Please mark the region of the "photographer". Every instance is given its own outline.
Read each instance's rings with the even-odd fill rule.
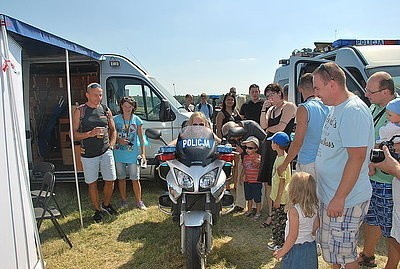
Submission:
[[[375,168],[381,169],[383,171],[391,175],[395,176],[392,183],[393,199],[393,210],[392,225],[390,242],[389,243],[390,247],[393,247],[393,251],[396,253],[398,258],[400,257],[400,163],[394,158],[391,155],[388,148],[385,146],[382,147],[384,152],[385,158],[382,162],[378,163],[374,163]]]

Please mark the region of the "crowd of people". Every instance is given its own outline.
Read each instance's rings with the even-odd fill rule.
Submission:
[[[334,62],[322,64],[312,73],[304,74],[299,81],[298,89],[303,101],[299,106],[287,100],[287,95],[279,84],[271,83],[264,90],[265,100],[261,99],[259,86],[255,84],[249,85],[249,99],[239,109],[236,105],[236,89],[232,88],[224,96],[220,110],[216,113],[213,106],[207,102],[207,95],[202,92],[198,105],[193,104],[193,96],[187,93],[184,107],[193,113],[189,121],[210,128],[214,125],[216,141],[228,141],[236,150],[232,180],[227,182],[227,187],[235,197],[234,214],[242,212],[246,216],[260,222],[262,228],[272,227],[272,237],[267,246],[276,258],[282,260],[282,268],[318,268],[317,248],[321,249],[323,259],[334,268],[359,268],[359,266],[376,267],[375,250],[379,237],[384,236],[387,242],[387,269],[398,268],[400,257],[400,165],[384,145],[385,161],[378,163],[370,162],[370,151],[396,135],[400,135],[400,99],[396,95],[392,77],[387,72],[377,72],[368,79],[365,94],[372,104],[370,108],[357,96],[347,89],[345,73]],[[126,187],[127,169],[133,187],[137,208],[146,209],[141,197],[139,159],[146,161],[141,118],[134,115],[136,103],[132,98],[124,97],[120,103],[120,114],[113,117],[109,109],[101,104],[102,90],[100,84],[92,83],[87,88],[86,96],[88,101],[74,112],[73,126],[75,139],[81,140],[81,154],[85,178],[89,188],[89,196],[95,209],[94,220],[101,221],[105,213],[112,215],[117,213],[111,204],[114,182],[118,177],[122,208],[127,206]],[[103,203],[99,202],[97,179],[99,170],[104,178]],[[231,128],[242,127],[245,133],[240,137],[229,137]],[[364,232],[363,250],[357,253],[357,245],[362,224]],[[292,164],[295,159],[296,165],[292,174]],[[394,149],[400,149],[396,143]]]

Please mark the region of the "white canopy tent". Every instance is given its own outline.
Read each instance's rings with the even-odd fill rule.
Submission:
[[[1,183],[0,194],[0,203],[2,215],[0,222],[0,237],[2,241],[0,245],[0,258],[3,268],[44,268],[40,247],[40,242],[33,211],[29,188],[29,181],[27,161],[27,151],[25,145],[25,134],[24,109],[19,100],[23,99],[22,85],[21,58],[21,47],[11,39],[9,41],[5,26],[4,18],[0,18],[1,25],[0,38],[0,52],[2,68],[0,72],[0,129],[3,130],[0,134],[0,164],[2,175],[0,178]]]
[[[3,37],[6,37],[8,43],[12,42],[20,46],[21,53],[38,56],[43,58],[50,57],[56,58],[65,57],[67,89],[67,95],[69,111],[70,127],[70,136],[73,141],[72,120],[72,106],[71,93],[70,70],[70,63],[71,55],[72,53],[74,58],[89,59],[97,61],[103,60],[104,58],[101,54],[47,32],[5,15],[0,15],[3,22],[2,26]],[[77,157],[74,151],[72,151],[73,156],[74,172],[76,188],[76,192],[80,217],[81,226],[83,227],[83,221],[79,186],[77,169],[75,161]],[[15,86],[12,90],[15,94],[21,95],[19,100],[23,100],[23,92],[21,68],[19,70],[21,83]],[[23,134],[23,138],[22,143],[25,145],[25,125],[20,123],[20,130]],[[19,167],[25,167],[27,172],[27,159],[25,146],[22,146],[23,150],[25,150],[24,165]],[[19,102],[18,107],[23,115],[25,107],[20,105],[25,102]],[[8,63],[16,65],[12,60]],[[20,116],[20,120],[25,117]],[[20,59],[19,63],[23,65]]]

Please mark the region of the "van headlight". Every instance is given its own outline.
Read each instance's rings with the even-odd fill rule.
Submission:
[[[194,182],[193,178],[191,176],[184,172],[176,168],[174,168],[175,178],[176,176],[178,186],[185,189],[189,189],[193,188]]]
[[[200,180],[199,184],[200,188],[205,189],[212,187],[215,183],[218,172],[218,168],[215,168],[215,169],[203,175],[200,179]]]

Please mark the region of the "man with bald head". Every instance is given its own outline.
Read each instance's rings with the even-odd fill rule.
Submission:
[[[392,212],[393,208],[392,187],[393,176],[384,173],[380,170],[376,170],[376,173],[370,177],[372,188],[372,196],[368,212],[365,219],[364,229],[365,233],[364,249],[360,254],[360,265],[371,267],[376,267],[374,254],[377,243],[381,235],[385,237],[387,242],[388,258],[387,263],[385,268],[397,268],[400,257],[400,250],[396,250],[395,243],[395,239],[390,236],[392,225]],[[367,81],[365,96],[370,100],[372,104],[370,108],[374,121],[375,139],[379,139],[379,130],[382,126],[387,124],[387,119],[385,115],[385,109],[387,104],[396,97],[394,87],[394,83],[391,75],[385,72],[376,72]]]
[[[367,211],[372,190],[368,175],[369,152],[374,146],[374,137],[373,120],[368,108],[360,98],[349,91],[346,86],[346,77],[344,71],[334,61],[320,65],[313,73],[313,82],[315,94],[326,105],[331,107],[322,128],[321,136],[315,164],[317,179],[318,198],[320,202],[319,215],[321,223],[318,235],[324,260],[332,265],[332,269],[340,269],[342,264],[348,269],[359,268],[357,250],[359,229]]]

